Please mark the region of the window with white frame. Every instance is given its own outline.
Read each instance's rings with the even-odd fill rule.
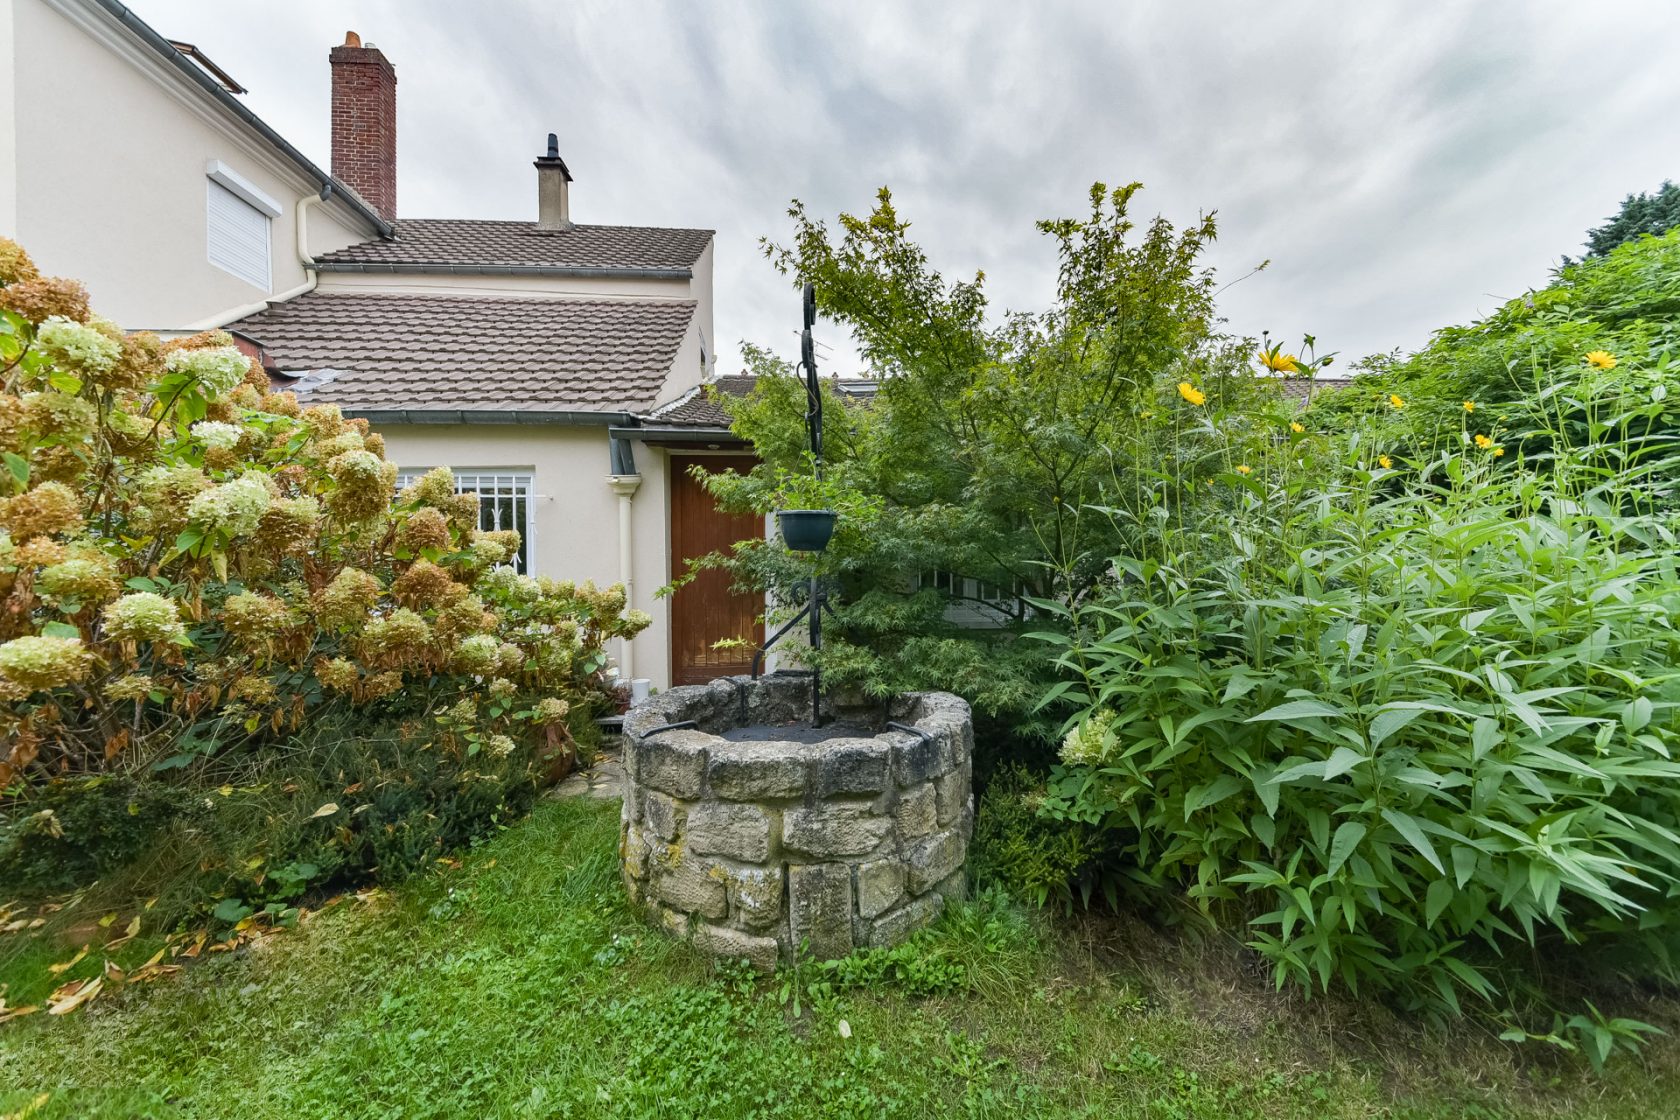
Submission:
[[[934,589],[951,600],[945,611],[947,619],[956,625],[983,628],[1003,626],[1033,613],[1023,600],[1030,590],[1020,580],[1013,580],[1007,587],[941,570],[930,570],[918,574],[913,581],[914,589]]]
[[[456,494],[474,493],[478,496],[480,528],[486,530],[517,530],[521,537],[519,550],[512,562],[517,571],[524,574],[530,571],[533,548],[531,524],[532,474],[526,471],[489,468],[453,471]],[[407,468],[398,472],[398,489],[405,488],[427,473],[428,468]]]
[[[220,161],[211,161],[207,166],[207,253],[209,262],[267,293],[272,287],[271,251],[272,221],[282,211],[277,203],[253,184]]]

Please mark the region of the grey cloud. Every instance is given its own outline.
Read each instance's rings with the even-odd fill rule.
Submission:
[[[716,227],[718,326],[727,364],[739,339],[792,351],[797,301],[756,250],[759,236],[785,237],[787,200],[799,196],[818,216],[868,208],[876,186],[889,185],[935,261],[953,276],[985,269],[996,310],[1041,308],[1051,293],[1055,260],[1034,219],[1083,211],[1090,181],[1145,181],[1138,217],[1161,212],[1180,223],[1217,208],[1222,234],[1209,259],[1230,280],[1269,257],[1272,268],[1227,290],[1221,301],[1232,331],[1293,339],[1304,331],[1349,356],[1423,344],[1432,328],[1467,319],[1532,285],[1626,194],[1678,175],[1680,72],[1647,47],[1680,34],[1680,8],[1657,0],[1620,6],[1543,3],[1196,4],[784,2],[653,0],[613,3],[272,0],[235,5],[204,0],[134,0],[141,15],[169,36],[195,40],[251,88],[250,105],[293,140],[326,161],[327,49],[350,27],[383,48],[399,68],[399,206],[410,216],[529,216],[535,208],[530,160],[553,129],[577,178],[573,208],[585,219]],[[853,348],[832,329],[826,336],[834,369],[856,369]]]

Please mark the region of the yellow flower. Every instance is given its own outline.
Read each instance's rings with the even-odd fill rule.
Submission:
[[[1469,400],[1463,401],[1463,409],[1468,413],[1473,413],[1476,407],[1475,402]]]
[[[1294,373],[1299,372],[1298,358],[1294,355],[1282,353],[1280,349],[1262,349],[1258,355],[1259,360],[1263,366],[1275,372],[1282,373]]]
[[[1494,447],[1491,452],[1495,457],[1499,457],[1505,455],[1505,449],[1502,447]]]
[[[1383,454],[1378,457],[1379,466],[1384,469],[1389,469],[1393,467],[1393,462],[1390,456]]]
[[[1291,422],[1290,426],[1292,433],[1301,434],[1305,432],[1304,426],[1298,422]]]
[[[1388,399],[1389,403],[1396,409],[1400,409],[1405,407],[1405,401],[1399,396],[1395,394],[1389,394]]]
[[[1585,359],[1589,365],[1602,370],[1609,370],[1615,368],[1619,360],[1605,350],[1595,350],[1586,354]]]
[[[1245,476],[1251,473],[1251,469],[1247,464],[1242,464],[1235,468],[1237,472]]]
[[[1180,382],[1177,387],[1180,396],[1190,404],[1200,406],[1204,404],[1206,399],[1205,394],[1195,388],[1188,382]]]
[[[1491,448],[1493,445],[1491,438],[1483,434],[1475,434],[1474,441],[1479,448],[1486,449]]]

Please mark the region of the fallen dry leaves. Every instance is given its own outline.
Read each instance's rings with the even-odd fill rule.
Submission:
[[[73,980],[57,988],[47,998],[47,1014],[55,1016],[67,1014],[93,1000],[104,989],[104,976],[85,979]]]
[[[5,998],[5,986],[0,984],[0,1024],[38,1012],[40,1008],[34,1005],[30,1005],[15,1007],[10,1006]]]
[[[96,946],[100,951],[99,971],[95,975],[68,980],[55,988],[41,1005],[11,1006],[4,998],[5,987],[0,985],[0,1024],[45,1010],[49,1015],[62,1016],[84,1007],[109,991],[135,984],[151,982],[183,971],[183,962],[208,953],[223,953],[256,944],[282,931],[286,926],[268,924],[264,915],[251,915],[239,921],[223,940],[212,941],[208,929],[170,933],[164,945],[139,967],[126,970],[107,955],[141,933],[142,917],[137,913],[124,927],[121,935],[102,945],[90,937],[71,958],[47,965],[50,975],[61,976],[85,961]],[[46,918],[17,916],[14,904],[0,905],[0,933],[17,932],[41,928]],[[108,929],[114,927],[120,916],[112,913],[93,925]],[[48,904],[39,908],[42,914],[59,909],[60,904]],[[368,898],[356,897],[363,902],[379,896],[379,891],[368,891]],[[306,918],[311,912],[299,909],[298,920]]]

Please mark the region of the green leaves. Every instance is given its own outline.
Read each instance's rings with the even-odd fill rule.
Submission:
[[[1247,722],[1276,721],[1287,721],[1308,718],[1341,718],[1346,714],[1339,709],[1316,700],[1294,700],[1276,706],[1249,718]]]
[[[1115,713],[1112,751],[1095,770],[1067,769],[1048,812],[1101,827],[1119,872],[1179,890],[1213,920],[1242,925],[1281,983],[1375,990],[1457,1014],[1463,996],[1491,999],[1516,946],[1560,941],[1630,949],[1680,920],[1670,885],[1680,879],[1680,682],[1668,620],[1680,615],[1672,515],[1650,507],[1652,479],[1592,454],[1557,451],[1546,472],[1504,477],[1483,460],[1449,453],[1402,482],[1347,467],[1365,448],[1349,435],[1332,461],[1265,475],[1263,501],[1235,497],[1159,517],[1131,514],[1132,548],[1111,561],[1112,585],[1067,614],[1070,639],[1053,647],[1069,680],[1060,702],[1083,696]],[[1680,448],[1671,448],[1667,478],[1680,468]]]

